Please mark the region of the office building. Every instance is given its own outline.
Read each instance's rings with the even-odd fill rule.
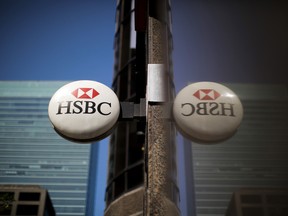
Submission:
[[[19,185],[0,185],[0,215],[7,216],[22,216],[26,215],[33,216],[56,216],[49,194],[46,190],[38,186],[34,186],[30,185],[29,186]]]
[[[268,189],[269,188],[263,189],[255,189],[251,188],[249,189],[241,189],[235,192],[234,193],[228,208],[226,212],[226,216],[283,216],[288,215],[288,188]]]
[[[156,143],[152,146],[152,139],[149,133],[156,132],[159,127],[156,129],[149,128],[149,120],[146,114],[149,113],[149,99],[147,95],[148,72],[151,64],[160,64],[165,66],[165,70],[159,77],[163,77],[163,81],[167,100],[162,102],[168,102],[172,100],[174,95],[171,54],[172,47],[171,24],[171,12],[170,1],[124,0],[118,0],[116,10],[116,21],[114,51],[115,55],[113,89],[119,97],[120,102],[125,102],[130,103],[132,116],[119,122],[117,127],[111,137],[110,146],[108,172],[108,179],[106,191],[106,216],[115,215],[143,215],[143,209],[153,211],[151,207],[152,203],[162,205],[158,209],[164,212],[171,207],[171,212],[178,212],[177,204],[179,200],[179,194],[177,184],[177,176],[175,154],[175,131],[171,122],[167,123],[170,136],[158,139],[166,143]],[[155,181],[152,187],[150,181],[152,176],[158,179],[159,186]],[[155,194],[160,197],[158,203],[152,200],[157,198],[151,196]],[[155,162],[153,170],[151,157],[154,156]],[[159,170],[158,174],[154,173],[155,169]],[[160,191],[159,195],[154,191]],[[162,160],[162,164],[158,163]]]
[[[190,151],[186,158],[189,169],[186,177],[190,176],[186,183],[187,189],[187,202],[191,203],[188,208],[195,207],[196,211],[192,211],[190,215],[205,216],[212,216],[235,215],[239,216],[256,215],[262,216],[279,215],[283,216],[287,214],[287,209],[288,205],[287,198],[288,166],[288,147],[287,143],[288,135],[288,90],[287,85],[225,84],[231,89],[240,97],[244,108],[244,118],[236,134],[229,139],[221,143],[210,145],[197,144],[187,140],[185,142],[186,152]],[[271,201],[274,202],[275,206],[268,204],[268,200],[266,208],[271,207],[269,214],[263,213],[268,211],[262,209],[265,200],[260,198],[272,193],[278,198]],[[246,213],[231,214],[231,207],[227,211],[231,198],[233,203],[240,208],[249,206],[252,207],[244,210]],[[250,200],[255,198],[257,203],[250,203],[246,200],[244,204],[235,201],[235,197],[244,197]],[[286,212],[286,214],[276,214],[277,210],[273,211],[272,208],[276,208],[277,203],[284,208],[278,211]],[[279,197],[283,197],[282,202]],[[251,197],[247,196],[251,193]]]
[[[51,97],[57,89],[68,82],[62,82],[14,81],[0,81],[0,185],[38,185],[45,189],[49,192],[53,205],[58,216],[86,215],[86,197],[89,196],[88,202],[94,201],[94,189],[87,190],[90,154],[90,145],[77,144],[65,140],[55,132],[48,118],[48,104]],[[92,149],[91,154],[97,152],[97,145],[92,145]],[[95,171],[91,178],[95,180]],[[86,194],[89,190],[93,194]],[[97,160],[95,156],[93,160]]]

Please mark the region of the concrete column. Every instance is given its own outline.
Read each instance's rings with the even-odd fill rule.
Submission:
[[[165,69],[161,72],[165,74],[162,81],[158,83],[165,84],[161,89],[164,91],[166,100],[156,101],[149,101],[149,96],[147,99],[147,117],[146,156],[146,188],[144,202],[144,216],[175,216],[180,215],[177,205],[173,200],[173,180],[172,167],[171,166],[173,158],[172,154],[177,154],[170,149],[175,143],[173,132],[174,128],[169,115],[167,116],[168,107],[172,100],[170,92],[175,90],[173,89],[169,89],[171,78],[169,74],[169,70],[168,59],[170,54],[168,47],[167,24],[156,17],[148,16],[148,64],[163,64]],[[162,8],[153,8],[153,10],[157,15],[162,13],[156,11]],[[148,73],[153,73],[153,71],[148,71]],[[162,10],[166,10],[165,6]],[[148,88],[146,92],[150,92]],[[157,4],[158,7],[161,4]],[[148,82],[148,87],[150,87]]]

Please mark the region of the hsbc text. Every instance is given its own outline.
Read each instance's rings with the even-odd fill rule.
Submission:
[[[102,115],[110,115],[111,113],[112,112],[107,112],[107,109],[104,110],[104,108],[110,107],[111,109],[111,103],[107,102],[102,102],[97,105],[94,101],[66,101],[62,102],[59,102],[57,115],[64,114],[81,114],[79,113],[88,114],[93,114],[97,112]]]
[[[195,104],[189,103],[183,103],[181,106],[181,107],[183,111],[181,114],[184,116],[190,116],[196,113],[196,114],[201,115],[212,115],[217,116],[215,115],[224,116],[230,116],[235,117],[234,110],[234,104],[226,103],[206,102],[202,102],[200,103]]]

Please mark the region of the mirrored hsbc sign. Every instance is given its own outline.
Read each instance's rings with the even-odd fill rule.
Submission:
[[[120,106],[119,101],[115,93],[108,87],[98,82],[86,80],[76,81],[68,84],[60,88],[51,98],[48,109],[49,118],[55,129],[59,134],[67,139],[82,142],[100,139],[108,135],[116,123],[120,112]]]
[[[234,134],[242,121],[243,115],[243,108],[241,102],[236,94],[228,88],[220,84],[211,82],[200,82],[191,84],[180,91],[175,99],[173,107],[173,114],[176,125],[180,132],[185,136],[193,140],[201,142],[217,142],[228,138]]]
[[[49,118],[55,129],[60,135],[69,140],[80,142],[88,142],[104,138],[110,134],[117,122],[120,112],[120,103],[115,93],[108,87],[96,81],[83,80],[69,83],[60,88],[51,98],[48,109]],[[218,142],[226,139],[230,137],[235,133],[241,122],[243,117],[243,108],[241,102],[235,93],[228,88],[220,84],[211,82],[199,82],[191,84],[180,91],[174,100],[173,109],[173,116],[178,130],[185,136],[192,140],[204,143]]]

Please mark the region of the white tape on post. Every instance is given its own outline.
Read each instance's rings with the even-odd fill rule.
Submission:
[[[167,79],[166,72],[164,64],[148,64],[148,69],[147,88],[147,102],[166,102],[167,100],[167,89],[166,91]]]

